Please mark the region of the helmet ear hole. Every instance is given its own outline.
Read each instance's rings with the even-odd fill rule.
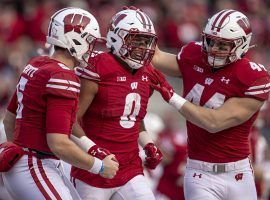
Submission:
[[[111,39],[111,40],[114,44],[116,42],[116,38],[115,40],[112,36]]]
[[[78,40],[74,39],[73,38],[73,42],[77,45],[81,45],[81,44]]]

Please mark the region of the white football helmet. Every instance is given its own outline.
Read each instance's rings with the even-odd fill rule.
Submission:
[[[154,54],[157,41],[157,38],[152,21],[150,19],[145,13],[138,9],[134,7],[124,7],[123,10],[114,15],[110,24],[109,29],[107,35],[107,41],[106,45],[112,52],[114,54],[120,58],[129,65],[132,69],[137,69],[141,67],[150,63],[152,59]]]
[[[207,61],[210,66],[215,67],[221,67],[236,61],[244,56],[250,47],[250,43],[252,34],[252,30],[248,18],[243,14],[235,10],[222,10],[209,19],[207,24],[203,32],[203,43],[202,47],[203,51],[207,54]],[[227,51],[223,51],[221,46],[219,49],[218,47],[214,48],[212,47],[218,44],[222,44],[220,45],[227,47]]]
[[[88,58],[93,54],[93,50],[96,43],[101,37],[99,25],[95,17],[87,11],[79,8],[68,7],[58,11],[51,17],[49,25],[48,32],[46,39],[49,44],[68,49],[71,55],[81,62],[88,62]]]

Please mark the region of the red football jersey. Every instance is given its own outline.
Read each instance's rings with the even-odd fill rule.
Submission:
[[[145,72],[150,66],[143,67],[137,70],[133,75],[126,69],[109,53],[101,53],[95,57],[95,66],[84,68],[77,68],[76,73],[81,77],[97,82],[99,86],[97,94],[89,107],[82,120],[82,126],[87,136],[93,140],[98,145],[107,149],[115,155],[120,164],[120,168],[114,179],[105,179],[97,175],[91,174],[83,170],[77,169],[72,169],[72,175],[77,178],[93,186],[105,188],[116,187],[124,184],[133,177],[139,174],[143,174],[142,162],[139,157],[138,140],[138,134],[140,130],[140,125],[146,114],[148,101],[152,93],[149,82],[150,80]]]
[[[16,122],[14,134],[14,143],[15,143],[24,147],[46,152],[51,152],[47,144],[46,137],[46,133],[52,133],[71,134],[71,127],[74,122],[77,108],[80,85],[80,81],[73,71],[61,63],[48,57],[36,57],[31,60],[25,68],[19,80],[16,91],[8,107],[8,110],[16,114]]]
[[[221,106],[227,100],[232,97],[245,97],[258,99],[263,101],[267,99],[270,87],[270,80],[268,72],[263,65],[252,62],[244,58],[228,65],[214,72],[211,69],[204,61],[204,55],[201,50],[201,43],[192,42],[183,47],[176,58],[183,77],[183,88],[184,86],[183,96],[192,103],[209,108],[215,109]],[[248,137],[250,129],[258,113],[258,111],[247,121],[239,125],[214,134],[207,131],[187,121],[188,139],[188,158],[209,162],[215,162],[219,163],[224,162],[231,162],[246,158],[250,154]]]

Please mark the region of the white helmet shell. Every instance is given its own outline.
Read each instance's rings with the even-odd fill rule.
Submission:
[[[111,22],[107,35],[107,41],[106,45],[112,52],[114,54],[120,58],[129,65],[132,69],[137,69],[145,65],[150,63],[154,54],[157,40],[157,38],[152,21],[150,19],[145,13],[138,9],[134,7],[125,8],[125,10],[123,10],[114,15]],[[147,37],[149,40],[149,45],[144,48],[140,48],[141,52],[141,59],[131,58],[132,51],[137,48],[131,44],[132,42],[127,40],[127,36],[131,36],[129,35],[134,35],[134,39],[138,35]]]
[[[51,17],[49,25],[48,32],[46,39],[49,44],[64,48],[69,50],[70,54],[74,57],[79,61],[85,61],[84,57],[88,58],[87,54],[91,55],[95,45],[96,41],[101,38],[100,32],[99,25],[97,21],[94,16],[87,11],[79,8],[68,7],[58,11]]]
[[[236,61],[237,60],[242,58],[250,48],[250,44],[252,33],[251,27],[248,18],[242,13],[238,11],[234,10],[222,10],[209,19],[207,24],[203,32],[203,51],[207,53],[208,57],[208,63],[212,66],[216,67],[217,66],[223,66]],[[213,40],[222,42],[231,43],[232,47],[231,51],[226,55],[222,56],[225,58],[223,60],[216,57],[215,53],[211,52],[211,48],[209,46],[209,40]]]

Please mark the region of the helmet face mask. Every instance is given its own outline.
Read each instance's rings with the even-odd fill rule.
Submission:
[[[137,9],[127,9],[122,11],[121,11],[114,16],[110,25],[107,35],[107,47],[112,50],[112,53],[119,57],[133,69],[137,69],[150,63],[152,59],[154,54],[157,41],[157,37],[152,23],[150,19],[146,14],[141,11]]]
[[[88,12],[82,9],[69,7],[70,8],[65,8],[60,10],[54,14],[51,18],[49,26],[48,33],[46,39],[47,39],[47,43],[67,49],[74,58],[78,61],[85,66],[87,64],[88,60],[92,53],[94,53],[94,48],[97,42],[101,37],[100,33],[99,26],[94,16]]]
[[[250,47],[249,46],[251,39],[252,33],[250,25],[248,20],[246,16],[240,12],[233,10],[222,10],[209,19],[207,24],[203,32],[202,37],[202,50],[206,55],[207,64],[215,68],[219,68],[241,59],[246,53]]]
[[[151,61],[155,51],[156,41],[157,43],[156,37],[151,35],[137,33],[135,32],[131,32],[126,35],[124,43],[119,52],[122,56],[125,59],[138,64],[139,65],[148,65]]]
[[[235,52],[235,48],[236,46],[233,40],[229,40],[209,35],[203,35],[203,41],[204,51],[207,52],[207,56],[208,64],[209,64],[214,67],[220,67],[231,63],[236,57]]]

